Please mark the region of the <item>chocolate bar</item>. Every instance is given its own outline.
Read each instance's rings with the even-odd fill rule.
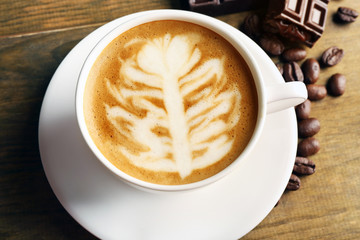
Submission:
[[[324,31],[327,13],[327,6],[330,0],[269,0],[269,3],[267,13],[264,24],[264,30],[270,32],[279,34],[291,40],[301,41],[311,48],[321,36]]]
[[[203,13],[208,15],[215,16],[232,13],[251,10],[263,8],[266,8],[268,0],[187,0],[189,9],[192,11]]]

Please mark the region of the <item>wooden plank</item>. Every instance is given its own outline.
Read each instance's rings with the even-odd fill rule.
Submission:
[[[55,197],[47,181],[41,164],[38,146],[38,122],[41,104],[48,84],[55,70],[65,56],[75,44],[90,32],[94,28],[87,28],[70,31],[61,31],[54,33],[46,33],[23,37],[0,39],[0,130],[0,216],[0,239],[96,239],[76,223],[65,211]]]
[[[180,1],[174,0],[170,1],[166,0],[110,0],[106,1],[94,0],[81,0],[77,1],[67,0],[58,1],[50,0],[34,0],[30,1],[24,0],[16,0],[12,1],[6,0],[0,0],[0,36],[38,32],[49,30],[104,23],[125,15],[136,12],[155,9],[174,8],[180,8]]]
[[[40,7],[31,9],[25,14],[18,16],[23,20],[19,21],[9,15],[0,17],[5,25],[0,26],[2,36],[5,28],[9,36],[0,38],[0,227],[0,237],[7,239],[96,239],[69,216],[56,199],[48,184],[42,168],[37,141],[38,120],[42,100],[48,84],[57,67],[72,47],[104,21],[107,16],[112,14],[112,7],[99,14],[83,8],[78,9],[68,1],[68,5],[47,0],[39,1],[15,1],[14,6],[8,7],[7,11],[18,14],[13,8],[30,9],[23,7],[37,3]],[[360,10],[360,1],[343,0],[330,2],[325,33],[312,49],[307,48],[308,56],[318,58],[326,48],[335,45],[345,50],[345,57],[338,65],[322,70],[318,84],[324,84],[331,75],[338,72],[346,75],[347,79],[346,91],[344,95],[336,98],[328,96],[323,100],[313,103],[311,116],[320,119],[321,130],[315,137],[321,142],[321,151],[310,158],[316,162],[316,174],[301,178],[302,186],[297,192],[285,192],[276,208],[253,230],[243,239],[360,239],[360,99],[360,69],[357,65],[360,61],[360,19],[353,23],[345,25],[340,25],[333,22],[332,17],[338,6],[347,6]],[[47,26],[43,21],[49,18],[66,19],[65,13],[50,13],[45,17],[40,17],[50,6],[60,12],[65,12],[69,9],[74,9],[85,16],[91,13],[103,17],[97,18],[89,17],[87,21],[78,19],[70,22],[62,21],[58,24],[55,20]],[[218,17],[236,28],[248,13],[240,13]],[[131,5],[129,0],[124,2],[112,4],[127,4],[129,13],[145,7]],[[149,1],[160,8],[169,6],[170,2]],[[22,36],[17,33],[31,32],[40,32]],[[0,11],[4,13],[2,1],[0,5]],[[41,25],[35,30],[36,23]]]

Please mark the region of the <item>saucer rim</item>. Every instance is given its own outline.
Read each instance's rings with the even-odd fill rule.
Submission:
[[[45,149],[47,144],[44,143],[46,133],[44,133],[44,129],[47,127],[46,118],[45,117],[49,102],[48,101],[56,87],[56,83],[65,69],[64,68],[65,63],[68,63],[78,50],[82,46],[86,45],[94,36],[94,32],[99,32],[114,25],[115,22],[120,21],[121,18],[108,23],[91,33],[86,37],[77,45],[73,49],[65,58],[58,68],[52,79],[46,92],[41,110],[39,124],[39,145],[41,157],[45,172],[50,184],[50,185],[60,202],[68,212],[77,222],[90,232],[96,236],[101,236],[100,231],[96,231],[89,226],[83,218],[83,217],[76,214],[70,202],[67,202],[65,197],[61,195],[61,190],[58,188],[64,188],[56,183],[57,179],[51,175],[51,171],[49,171],[49,162],[45,159],[48,159],[48,153]],[[280,198],[282,193],[285,189],[286,185],[288,179],[283,179],[282,183],[277,188],[277,192],[272,197],[272,201],[267,204],[266,209],[263,210],[262,216],[257,216],[256,225],[248,226],[246,230],[243,230],[240,237],[244,236],[256,226],[266,217],[279,198]],[[278,115],[286,115],[291,119],[292,117],[292,127],[288,130],[291,136],[297,136],[296,121],[294,109],[289,109],[278,113],[272,113],[267,118],[275,117]],[[293,163],[290,160],[288,166],[283,166],[287,172],[283,175],[290,177]],[[259,50],[258,46],[250,46],[252,45],[246,37],[240,36],[246,41],[250,48]],[[293,155],[295,161],[295,154],[296,154],[294,146],[291,146],[289,151],[293,151],[288,155]],[[293,138],[290,142],[295,142]],[[162,198],[160,194],[158,198]],[[256,145],[253,150],[253,152],[256,148]]]

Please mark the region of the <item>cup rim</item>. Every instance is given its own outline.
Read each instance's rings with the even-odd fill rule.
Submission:
[[[145,11],[141,14],[121,23],[111,30],[98,41],[85,60],[81,69],[76,87],[75,96],[75,103],[76,119],[82,135],[89,148],[100,162],[114,174],[129,184],[142,189],[159,192],[176,192],[194,189],[208,185],[224,177],[236,168],[245,159],[248,154],[254,147],[260,136],[264,125],[266,113],[266,94],[263,77],[255,60],[251,53],[237,36],[234,31],[239,31],[222,21],[206,15],[182,10],[163,9],[161,10],[155,10]],[[115,166],[102,154],[93,141],[88,131],[83,110],[83,96],[88,75],[97,58],[106,46],[113,40],[122,33],[138,25],[145,23],[160,20],[178,20],[197,24],[213,31],[225,38],[240,54],[244,59],[248,66],[252,74],[256,86],[258,102],[258,110],[255,128],[251,138],[245,148],[235,160],[227,167],[211,177],[192,183],[177,185],[165,185],[147,182],[131,176],[122,171]]]

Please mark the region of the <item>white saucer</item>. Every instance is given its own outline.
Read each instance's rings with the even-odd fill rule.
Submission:
[[[194,239],[199,240],[238,239],[250,231],[265,218],[282,195],[292,171],[297,147],[297,128],[294,110],[290,109],[268,115],[262,136],[247,160],[238,169],[219,181],[200,190],[172,195],[147,193],[133,188],[123,183],[108,171],[94,156],[85,143],[78,128],[75,116],[75,90],[78,74],[85,58],[99,39],[97,32],[107,31],[122,22],[142,13],[137,13],[111,22],[98,29],[80,42],[66,57],[56,71],[47,90],[42,106],[39,125],[39,142],[42,161],[49,183],[60,202],[76,221],[93,234],[102,239],[158,239]],[[239,32],[239,36],[253,53],[257,59],[268,84],[280,82],[278,70],[263,51],[243,34]]]

